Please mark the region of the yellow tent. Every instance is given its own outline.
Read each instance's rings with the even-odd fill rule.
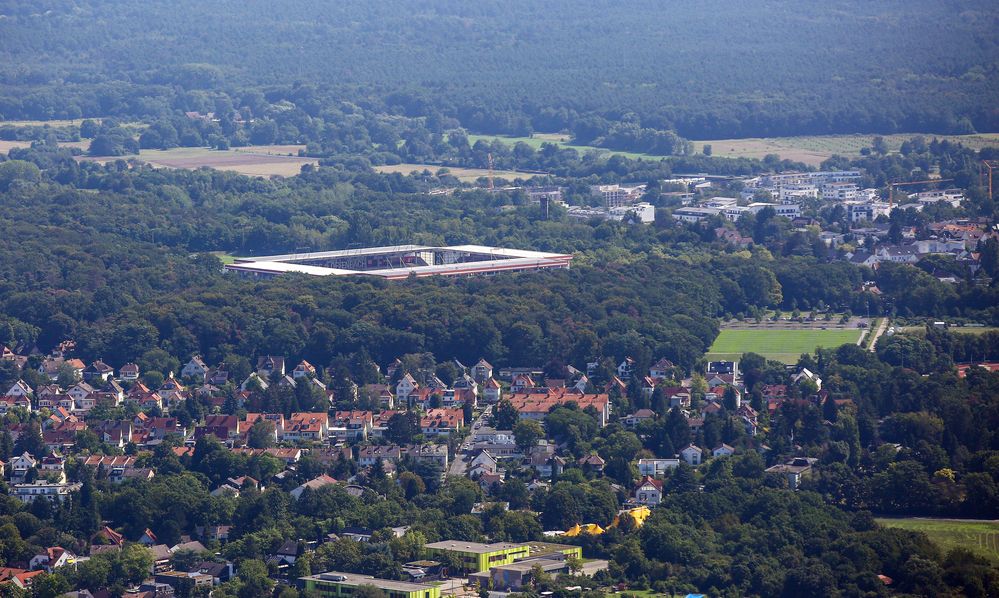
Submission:
[[[627,513],[634,519],[637,527],[641,527],[647,518],[651,516],[652,511],[646,506],[643,505],[638,507],[625,511]]]
[[[636,527],[641,527],[645,521],[651,514],[651,510],[646,506],[642,505],[634,508],[621,511],[614,519],[607,529],[610,529],[618,526],[620,522],[620,514],[627,514],[631,516],[635,522]]]
[[[591,524],[584,524],[583,525],[577,524],[568,530],[563,534],[567,537],[575,537],[583,533],[588,533],[592,535],[598,535],[604,533],[605,530],[597,524]]]

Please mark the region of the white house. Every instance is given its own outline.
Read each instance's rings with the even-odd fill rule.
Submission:
[[[36,467],[38,461],[26,451],[23,454],[12,459],[7,465],[11,475],[11,481],[22,481],[26,478],[28,471]]]
[[[64,566],[76,564],[76,555],[69,551],[61,547],[51,547],[42,552],[33,556],[29,563],[30,570],[37,570],[42,569],[50,573],[56,569]]]
[[[269,386],[268,381],[257,373],[253,371],[242,383],[239,390],[244,391],[255,388],[259,388],[261,390],[266,390]]]
[[[85,382],[79,382],[67,391],[67,394],[75,401],[81,401],[96,390]]]
[[[419,386],[412,374],[406,373],[397,384],[396,389],[396,396],[401,400],[408,398]]]
[[[648,476],[645,476],[634,489],[633,494],[635,502],[647,506],[657,506],[662,500],[664,492],[662,480],[658,480]]]
[[[471,368],[472,372],[472,377],[478,382],[483,383],[487,380],[492,378],[493,374],[493,366],[484,359],[480,359],[478,363]]]
[[[491,403],[498,403],[502,397],[502,389],[500,383],[496,380],[492,378],[488,378],[483,384],[483,397],[486,402]]]
[[[634,364],[634,360],[630,357],[626,357],[619,365],[617,369],[617,376],[623,380],[627,380],[631,377]]]
[[[293,378],[297,380],[297,379],[308,376],[312,377],[316,375],[317,371],[315,367],[307,361],[303,359],[295,368],[292,373]]]
[[[195,378],[202,381],[206,378],[209,369],[200,356],[196,355],[190,359],[190,361],[183,366],[180,373],[182,378]]]
[[[5,394],[9,397],[18,398],[27,397],[31,395],[33,391],[31,387],[27,383],[22,380],[17,380]]]
[[[822,379],[816,374],[806,368],[802,368],[799,372],[792,377],[792,381],[797,384],[804,380],[808,380],[814,383],[817,390],[821,390],[822,386]]]
[[[651,367],[649,371],[649,376],[655,380],[660,380],[668,378],[671,374],[674,364],[666,358],[662,358]]]
[[[641,476],[662,477],[670,470],[674,469],[679,466],[680,460],[676,458],[656,458],[652,459],[646,458],[644,459],[639,459],[638,464],[639,472]]]
[[[723,443],[717,447],[712,450],[712,456],[715,457],[731,456],[735,453],[735,449],[729,445]]]
[[[498,461],[489,451],[483,450],[469,463],[469,470],[477,468],[494,474],[498,468]]]
[[[693,445],[688,445],[679,451],[682,459],[692,466],[696,466],[702,463],[703,449]]]

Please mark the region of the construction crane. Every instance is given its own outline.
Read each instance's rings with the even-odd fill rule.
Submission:
[[[893,196],[894,188],[900,186],[908,186],[921,184],[934,183],[953,181],[953,179],[931,179],[927,180],[915,181],[907,182],[891,183],[889,189],[889,214],[893,208]]]
[[[491,152],[487,154],[488,164],[488,188],[490,193],[494,193],[494,167],[493,156]]]
[[[980,179],[983,186],[986,186],[985,177],[987,174],[987,182],[988,196],[991,200],[993,196],[993,190],[992,181],[993,169],[999,167],[999,160],[983,160],[979,168],[980,170]]]

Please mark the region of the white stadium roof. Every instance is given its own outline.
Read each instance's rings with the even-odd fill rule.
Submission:
[[[556,268],[568,268],[573,255],[545,252],[474,245],[463,245],[439,247],[418,245],[391,246],[253,257],[237,258],[234,263],[226,265],[225,269],[249,275],[270,276],[288,273],[298,273],[317,276],[365,275],[393,279],[403,279],[413,275],[420,277],[443,275],[447,276],[486,275],[495,273]],[[348,268],[334,268],[315,264],[314,262],[329,262],[354,258],[385,256],[397,256],[401,254],[419,254],[428,252],[438,253],[465,254],[467,258],[483,257],[466,261],[428,265],[401,265],[397,267],[352,269]]]

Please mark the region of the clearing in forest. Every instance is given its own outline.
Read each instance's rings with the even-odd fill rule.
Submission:
[[[399,173],[408,175],[414,172],[419,173],[425,170],[435,174],[443,168],[462,182],[476,182],[480,177],[489,177],[489,170],[478,168],[447,167],[425,164],[403,163],[404,164],[374,166],[375,171],[382,173]],[[501,170],[494,170],[493,175],[495,179],[505,179],[512,180],[518,178],[528,179],[539,174],[523,171]]]
[[[817,328],[809,329],[744,330],[722,329],[707,353],[708,360],[738,360],[742,354],[749,352],[757,353],[770,359],[792,364],[797,362],[802,353],[813,353],[818,347],[833,348],[846,344],[855,344],[859,339],[863,331],[855,328],[833,328],[825,330]]]
[[[877,518],[876,522],[885,527],[897,528],[924,533],[944,552],[957,548],[965,548],[989,559],[994,563],[999,564],[999,521],[919,518]]]
[[[278,176],[290,177],[299,174],[303,165],[319,163],[316,158],[297,157],[297,151],[301,146],[250,146],[225,150],[215,150],[208,148],[175,148],[167,150],[142,150],[139,155],[112,157],[82,157],[78,159],[105,162],[121,159],[142,161],[156,167],[191,169],[207,167],[219,170],[236,172],[244,175],[265,177]]]
[[[769,154],[776,154],[781,158],[817,166],[835,154],[852,158],[860,156],[861,149],[872,146],[875,135],[856,134],[854,135],[822,135],[764,138],[705,140],[693,142],[696,153],[702,153],[705,145],[711,145],[713,156],[720,157],[761,159]],[[985,147],[999,147],[999,134],[949,135],[913,134],[895,134],[882,136],[889,150],[894,152],[899,150],[903,142],[921,135],[928,143],[934,138],[960,143],[972,149],[979,150]]]

